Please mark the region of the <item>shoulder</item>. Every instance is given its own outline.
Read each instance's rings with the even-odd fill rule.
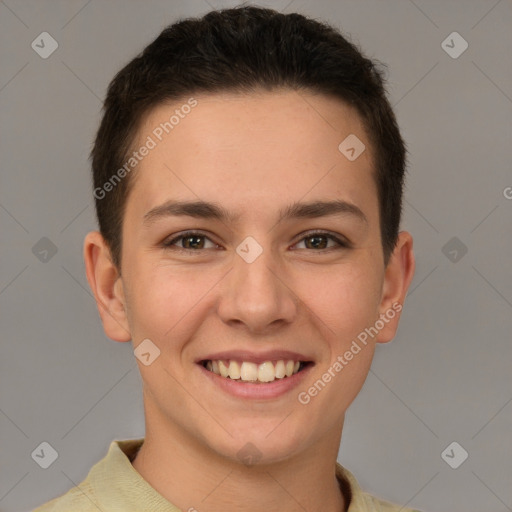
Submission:
[[[93,466],[84,480],[76,485],[65,494],[52,500],[33,510],[32,512],[97,512],[105,509],[107,505],[114,505],[114,510],[127,510],[126,506],[133,498],[130,493],[134,494],[136,498],[144,499],[144,491],[148,486],[144,486],[142,479],[133,468],[130,461],[142,444],[143,438],[134,440],[116,441],[111,442],[107,455]]]
[[[35,509],[33,512],[68,512],[72,510],[74,512],[98,512],[98,507],[95,502],[94,495],[94,489],[90,488],[91,487],[83,483],[75,487],[62,496],[58,497]]]
[[[377,498],[362,490],[353,474],[338,463],[336,469],[336,474],[341,486],[344,490],[344,494],[348,495],[350,502],[347,512],[420,512],[418,511]]]
[[[367,510],[373,512],[420,512],[420,511],[397,505],[387,501],[379,499],[367,493],[363,492],[362,494],[367,504]]]

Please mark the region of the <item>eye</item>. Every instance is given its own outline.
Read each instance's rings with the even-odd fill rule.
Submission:
[[[321,250],[326,250],[340,248],[346,248],[350,247],[349,242],[345,240],[327,232],[309,232],[299,243],[304,243],[306,249],[311,248]],[[334,242],[334,246],[328,246],[330,240]]]
[[[194,231],[187,231],[169,240],[164,241],[162,244],[163,248],[181,251],[198,252],[204,249],[218,248],[220,246],[215,243],[203,233]],[[328,232],[316,232],[307,233],[294,247],[296,248],[299,244],[304,243],[304,249],[316,249],[317,252],[347,248],[351,246],[349,242],[342,237],[337,236]]]
[[[199,232],[189,231],[182,234],[170,240],[167,240],[162,243],[162,247],[186,251],[196,251],[201,249],[214,248],[219,246],[213,242],[205,235]],[[211,244],[208,248],[206,240]]]

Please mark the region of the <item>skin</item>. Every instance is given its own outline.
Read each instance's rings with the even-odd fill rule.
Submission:
[[[160,493],[179,508],[211,512],[230,510],[345,511],[347,504],[335,478],[335,466],[346,410],[362,387],[369,370],[376,343],[386,343],[394,337],[401,314],[397,314],[306,406],[297,401],[298,392],[307,391],[350,346],[354,339],[396,303],[403,303],[415,269],[411,234],[402,231],[389,262],[385,267],[380,235],[378,202],[370,143],[357,113],[339,100],[311,93],[286,90],[242,95],[224,93],[196,97],[198,104],[138,165],[124,218],[121,274],[111,262],[108,247],[98,232],[87,234],[84,250],[87,278],[95,295],[106,334],[119,342],[133,341],[134,348],[148,337],[162,352],[149,367],[137,360],[142,377],[146,420],[146,441],[132,465]],[[306,354],[314,363],[305,380],[295,389],[275,399],[254,400],[229,396],[206,378],[194,360],[214,351],[241,349],[259,352],[277,348]],[[169,216],[144,225],[144,214],[171,199],[216,202],[240,217],[231,221]],[[278,221],[279,210],[295,202],[342,199],[359,207],[367,221],[350,214]],[[160,105],[148,114],[138,134],[140,143],[180,105]],[[338,149],[339,143],[353,133],[366,145],[366,150],[352,163]],[[321,238],[329,247],[317,249],[305,232],[309,230],[329,231],[350,241],[350,247],[338,247],[334,240]],[[161,246],[188,229],[201,230],[206,237],[186,252],[178,252],[188,240],[176,241],[174,249]],[[251,235],[264,251],[250,265],[235,252],[238,245]],[[250,441],[262,456],[254,466],[245,466],[236,454]]]

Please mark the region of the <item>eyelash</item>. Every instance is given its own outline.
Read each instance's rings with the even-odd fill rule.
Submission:
[[[329,252],[333,250],[346,249],[351,248],[351,243],[327,231],[312,231],[304,234],[302,238],[297,243],[301,242],[308,238],[311,238],[315,236],[323,236],[334,241],[338,244],[338,247],[332,247],[324,249],[309,249],[315,252]],[[169,249],[189,253],[198,253],[207,249],[190,249],[174,246],[175,243],[183,239],[194,236],[206,238],[207,239],[214,243],[208,236],[201,232],[195,231],[187,231],[178,236],[161,244],[164,249]]]

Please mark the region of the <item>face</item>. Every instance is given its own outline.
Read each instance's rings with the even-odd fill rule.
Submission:
[[[376,341],[387,341],[394,335],[399,315],[395,302],[405,296],[404,271],[393,259],[385,269],[380,235],[378,200],[370,145],[357,112],[336,99],[284,90],[278,93],[196,96],[197,104],[167,133],[154,130],[170,118],[180,105],[162,105],[149,113],[140,131],[138,147],[151,137],[156,144],[139,164],[127,202],[123,228],[122,275],[115,280],[113,296],[121,305],[112,316],[130,333],[123,337],[104,316],[106,333],[122,342],[131,338],[135,347],[145,340],[146,364],[138,360],[142,377],[148,429],[171,432],[223,457],[238,460],[254,448],[263,462],[283,460],[326,442],[339,443],[345,411],[360,390],[369,370]],[[347,158],[337,146],[352,133],[366,146],[356,160]]]

